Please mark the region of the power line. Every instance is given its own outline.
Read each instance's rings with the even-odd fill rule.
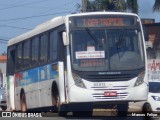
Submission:
[[[46,1],[42,0],[40,1],[32,2],[24,4],[17,5],[8,7],[2,8],[0,10],[11,9],[11,8],[20,7],[31,4],[37,4],[35,3],[45,2],[49,0],[44,0]]]
[[[66,6],[71,3],[75,2],[75,0],[72,0],[72,1],[65,3],[62,5],[52,8],[40,13],[40,14],[48,12],[52,10],[53,10],[63,7],[63,9],[65,5]]]
[[[16,0],[18,1],[14,1],[14,3],[10,4],[0,4],[4,6],[5,5],[9,7],[10,5],[10,7],[16,5],[18,4],[16,3],[22,3],[27,0]]]
[[[42,17],[54,15],[65,13],[74,13],[70,11],[66,11],[68,12],[61,12],[52,14],[48,14],[38,15],[25,17],[16,18],[6,19],[1,19],[0,21],[9,21],[20,20],[23,19],[21,20],[26,19],[39,17]]]
[[[0,41],[7,41],[8,43],[8,40],[4,39],[0,39]]]
[[[7,21],[14,20],[12,21],[17,20],[18,20],[30,18],[39,17],[48,16],[58,14],[60,13],[54,13],[56,14],[52,14],[42,15],[44,14],[40,15],[29,16],[27,17],[17,18],[13,19],[15,18],[11,19],[1,20],[0,21]],[[16,28],[19,29],[30,30],[32,29],[19,27],[11,26],[10,26],[6,24],[4,25],[0,25],[0,26],[5,27]],[[62,5],[63,7],[63,5],[67,6],[69,4],[74,2],[76,0],[72,0],[69,2],[67,2]],[[53,10],[59,8],[58,6],[55,8],[53,8],[46,11],[42,12],[43,13]],[[23,4],[23,5],[27,5],[32,3],[28,3],[27,4]],[[61,12],[64,13],[70,13],[68,12]],[[41,2],[45,2],[43,1],[38,1]],[[36,2],[31,2],[34,3],[38,3]]]
[[[34,16],[31,16],[19,18],[8,19],[4,20],[0,20],[0,21],[4,21],[17,20],[22,20],[36,17],[41,17],[53,15],[67,13],[74,13],[70,11],[66,11],[68,12],[63,12],[51,14],[47,14]],[[32,29],[26,28],[18,27],[6,25],[0,25],[0,26],[5,27],[17,28],[20,29],[30,30]],[[9,41],[5,39],[0,39],[0,43],[2,41]]]
[[[0,39],[0,43],[7,44],[9,42],[7,41],[1,41]]]
[[[0,43],[7,44],[9,40],[4,39],[0,39]]]
[[[22,27],[18,27],[6,25],[0,25],[0,26],[5,27],[14,28],[19,29],[30,30],[32,29]]]
[[[7,44],[7,42],[1,42],[0,40],[0,43],[5,44]]]

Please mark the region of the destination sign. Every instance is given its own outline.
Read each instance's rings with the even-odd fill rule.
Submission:
[[[123,18],[102,18],[98,19],[82,19],[82,26],[85,27],[103,27],[106,26],[104,27],[111,26],[124,26],[125,25],[124,20]]]
[[[112,16],[114,15],[110,16],[112,15],[109,16],[105,15],[101,16],[103,15],[100,16],[94,15],[92,16],[87,16],[75,17],[71,17],[70,20],[70,27],[73,28],[77,28],[92,27],[118,27],[129,26],[133,26],[137,25],[137,21],[136,17],[132,16],[119,16],[121,15],[115,16],[116,15]]]

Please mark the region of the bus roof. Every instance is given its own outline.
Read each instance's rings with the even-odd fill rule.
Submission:
[[[21,35],[11,39],[10,41],[9,39],[8,46],[10,46],[17,43],[30,38],[33,36],[37,35],[41,33],[51,29],[65,23],[65,16],[66,18],[74,16],[93,15],[126,15],[139,16],[137,15],[132,13],[120,12],[88,12],[86,13],[82,13],[72,14],[64,16],[57,17],[50,20],[46,22],[39,25],[32,30]]]
[[[103,11],[105,12],[89,12],[83,13],[73,14],[67,15],[68,17],[77,16],[90,15],[125,15],[138,16],[137,14],[124,12],[109,12]]]

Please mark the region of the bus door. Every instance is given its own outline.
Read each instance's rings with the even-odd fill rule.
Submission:
[[[10,110],[15,110],[14,93],[15,86],[14,84],[14,80],[15,64],[16,48],[15,46],[12,46],[8,48],[7,61],[7,90],[6,94],[7,106],[9,109]]]
[[[59,77],[61,76],[63,77],[59,78],[61,82],[59,84],[61,85],[59,86],[61,91],[60,92],[61,94],[60,96],[61,100],[60,98],[61,103],[64,103],[66,100],[66,94],[67,88],[66,90],[67,86],[66,88],[67,84],[67,78],[66,80],[67,72],[67,66],[66,68],[67,64],[67,60],[66,56],[67,58],[66,47],[63,43],[63,40],[62,35],[64,30],[62,26],[62,28],[59,32],[58,30],[58,38],[59,40],[57,41],[60,41],[58,45],[59,46],[58,51],[59,51],[58,55],[59,53],[59,68],[60,66],[59,73]]]

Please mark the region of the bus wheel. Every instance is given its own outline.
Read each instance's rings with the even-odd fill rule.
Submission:
[[[58,100],[59,102],[59,99],[57,95],[53,95],[52,98],[52,102],[53,106],[58,107],[59,105],[57,104],[59,104]]]
[[[143,113],[146,113],[144,114],[152,112],[152,109],[150,104],[149,103],[145,103],[147,104],[144,104],[143,109]]]
[[[7,106],[1,106],[1,107],[4,112],[7,108]]]
[[[25,94],[22,94],[21,99],[21,110],[22,112],[26,112],[27,110],[26,99]]]
[[[60,98],[58,94],[56,101],[57,100],[56,104],[57,102],[58,114],[58,115],[62,117],[66,117],[68,112],[67,109],[67,105],[63,104],[60,104]]]
[[[58,94],[54,94],[53,96],[52,94],[52,102],[53,104],[57,109],[59,116],[66,117],[67,116],[66,105],[60,105],[60,99]]]

